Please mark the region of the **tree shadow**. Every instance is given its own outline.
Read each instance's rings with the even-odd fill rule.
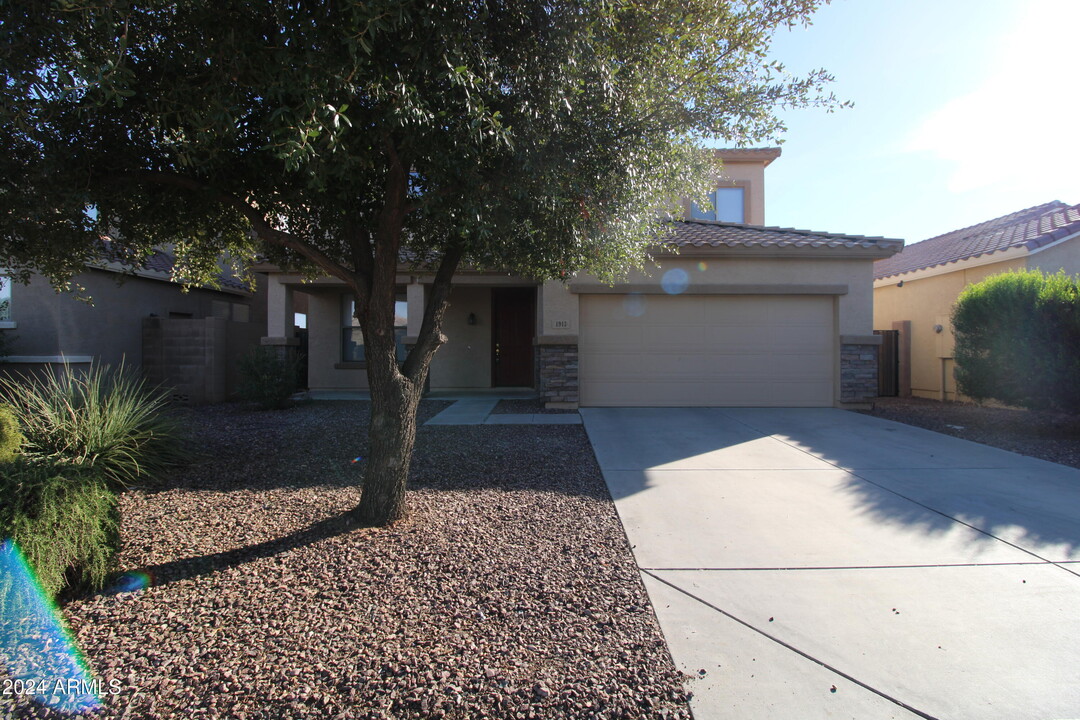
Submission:
[[[153,587],[158,587],[184,580],[200,577],[301,548],[360,529],[373,527],[357,519],[350,510],[319,521],[289,534],[258,543],[224,551],[174,560],[125,572],[109,587],[104,590],[105,595]]]
[[[1080,470],[900,423],[836,409],[711,409],[590,409],[583,413],[604,471],[617,482],[612,491],[617,499],[649,489],[649,469],[750,469],[750,465],[778,470],[813,467],[845,471],[847,479],[841,487],[851,507],[877,522],[906,527],[926,536],[945,535],[967,525],[985,535],[985,545],[1004,541],[1038,557],[1058,562],[1080,560]],[[604,413],[599,433],[589,416]]]

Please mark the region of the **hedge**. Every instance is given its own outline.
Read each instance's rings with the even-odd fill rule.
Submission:
[[[979,401],[993,399],[1009,405],[1074,413],[1080,412],[1080,280],[1060,273],[1050,275],[1037,270],[1002,273],[969,286],[959,295],[952,317],[955,339],[956,380],[960,393]]]

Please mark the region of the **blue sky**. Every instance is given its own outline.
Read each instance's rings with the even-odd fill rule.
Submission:
[[[816,108],[781,113],[788,126],[782,154],[766,173],[766,224],[815,230],[902,238],[910,243],[1051,200],[1080,204],[1080,96],[1075,31],[1080,25],[1080,0],[835,0],[815,14],[812,26],[777,33],[771,54],[796,75],[822,66],[837,77],[831,88],[839,98],[853,101],[856,107],[829,114]]]

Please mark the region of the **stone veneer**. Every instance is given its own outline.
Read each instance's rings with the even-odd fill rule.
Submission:
[[[878,363],[878,346],[869,344],[841,344],[841,403],[856,403],[869,402],[878,395],[878,381],[877,377]]]
[[[565,344],[543,344],[538,346],[539,392],[541,401],[547,404],[571,404],[576,406],[579,401],[578,368],[578,346],[575,342]]]

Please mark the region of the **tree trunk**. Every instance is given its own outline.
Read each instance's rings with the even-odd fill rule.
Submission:
[[[418,385],[398,374],[396,378],[385,378],[380,382],[371,382],[371,415],[369,429],[369,447],[360,503],[353,513],[355,519],[366,525],[382,526],[396,521],[405,516],[405,490],[415,441],[417,408],[422,394],[422,384]]]

